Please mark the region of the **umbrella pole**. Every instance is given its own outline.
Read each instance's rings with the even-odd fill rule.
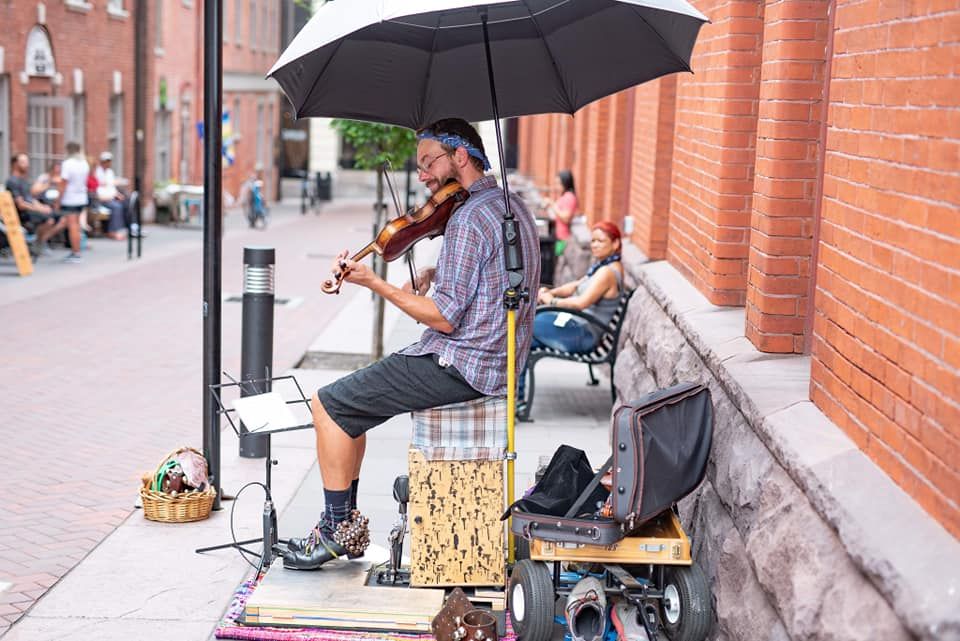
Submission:
[[[505,160],[489,39],[487,12],[485,8],[480,11],[492,104],[499,160],[504,194],[505,212],[502,227],[504,243],[504,260],[508,278],[508,287],[504,294],[503,301],[507,314],[507,503],[511,506],[515,499],[515,458],[516,356],[516,312],[522,300],[529,300],[529,293],[523,289],[523,267],[519,228],[511,210],[508,186],[506,176]],[[512,565],[515,560],[513,532],[508,527],[508,563]]]

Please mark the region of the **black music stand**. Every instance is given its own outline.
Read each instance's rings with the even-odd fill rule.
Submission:
[[[298,425],[280,425],[274,428],[268,423],[254,427],[243,425],[246,429],[241,429],[238,425],[239,417],[236,408],[226,408],[222,395],[227,388],[237,388],[242,392],[265,393],[272,390],[274,382],[291,381],[299,398],[283,401],[284,405],[298,406],[302,402],[310,412],[310,402],[294,377],[289,375],[237,381],[225,373],[223,374],[233,382],[210,385],[209,388],[218,406],[218,413],[226,416],[231,427],[240,439],[260,435],[266,435],[265,477],[265,496],[262,517],[263,536],[258,538],[244,540],[195,549],[196,554],[220,549],[235,548],[242,553],[260,558],[260,568],[269,566],[275,558],[273,548],[279,541],[276,510],[271,493],[271,467],[279,462],[272,459],[271,448],[271,438],[273,434],[312,428],[312,422]],[[258,553],[242,546],[263,542],[262,552]],[[216,483],[221,484],[219,478]]]

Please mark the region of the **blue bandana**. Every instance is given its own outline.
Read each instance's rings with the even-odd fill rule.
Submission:
[[[621,257],[619,253],[615,253],[592,264],[588,269],[586,274],[587,278],[591,276],[602,267],[610,264],[614,262],[620,261]]]
[[[490,170],[491,166],[489,161],[483,152],[463,138],[454,134],[438,134],[429,130],[425,130],[417,135],[418,140],[422,140],[426,139],[435,140],[442,144],[455,149],[459,147],[464,147],[469,156],[476,158],[482,162],[484,171]]]

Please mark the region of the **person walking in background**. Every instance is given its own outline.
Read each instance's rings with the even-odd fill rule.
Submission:
[[[63,162],[61,172],[64,182],[64,191],[61,197],[61,211],[66,220],[69,241],[71,252],[66,258],[64,262],[75,263],[82,261],[81,250],[81,239],[80,216],[89,203],[87,187],[87,182],[90,172],[89,164],[82,154],[80,145],[75,142],[71,142],[66,145],[67,158]]]

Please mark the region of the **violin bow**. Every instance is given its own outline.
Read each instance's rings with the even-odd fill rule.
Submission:
[[[398,217],[403,215],[398,195],[394,187],[388,170],[393,168],[389,158],[381,164],[381,169]],[[420,295],[418,279],[416,277],[416,269],[414,264],[413,251],[412,247],[404,253],[404,258],[409,270],[411,283],[415,294]]]

